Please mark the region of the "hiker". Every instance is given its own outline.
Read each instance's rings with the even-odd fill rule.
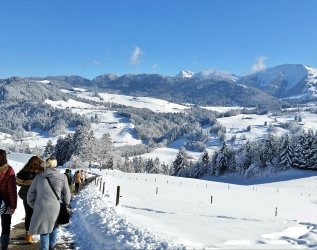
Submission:
[[[32,156],[23,168],[19,171],[17,175],[16,180],[17,185],[21,187],[18,193],[19,197],[23,200],[23,202],[25,213],[25,226],[26,234],[25,238],[26,242],[32,244],[33,242],[32,236],[29,232],[29,228],[31,219],[33,213],[33,209],[28,205],[27,200],[27,195],[29,188],[37,174],[41,173],[44,171],[44,167],[42,165],[44,161],[40,158],[37,156]]]
[[[0,148],[0,192],[1,200],[7,201],[6,202],[7,207],[5,212],[1,216],[1,226],[2,230],[1,235],[1,250],[7,250],[8,248],[10,237],[11,218],[17,206],[17,193],[15,173],[12,167],[8,165],[6,155],[6,151]]]
[[[87,175],[85,171],[81,170],[81,176],[82,184],[85,184],[86,186],[87,182]]]
[[[68,182],[68,186],[69,184],[70,191],[72,191],[73,175],[72,177],[71,170],[70,169],[66,169],[64,174],[66,175]]]
[[[82,170],[80,170],[81,182],[82,184],[86,184],[86,173]]]
[[[60,198],[67,206],[70,202],[71,195],[69,189],[67,177],[56,169],[57,165],[57,160],[53,157],[49,157],[44,164],[44,172],[36,176],[29,189],[27,196],[27,202],[34,210],[30,225],[29,232],[31,234],[40,234],[40,249],[43,250],[54,249],[57,241],[58,233],[58,225],[56,223],[60,209],[60,203],[52,189],[53,188]],[[51,183],[52,187],[50,186],[49,182]]]
[[[75,190],[77,194],[78,194],[81,183],[81,175],[79,170],[77,171],[76,172],[74,176]]]

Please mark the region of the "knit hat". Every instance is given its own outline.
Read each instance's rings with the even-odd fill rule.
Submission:
[[[57,167],[57,161],[55,157],[50,157],[46,159],[45,164],[45,168],[53,168]]]

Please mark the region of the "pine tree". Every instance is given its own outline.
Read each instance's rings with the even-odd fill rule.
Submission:
[[[226,142],[225,141],[220,149],[220,150],[215,153],[212,160],[211,167],[212,173],[216,175],[220,175],[224,174],[227,170],[231,170],[234,166],[235,158],[234,151],[227,146]]]
[[[298,168],[304,168],[306,165],[306,161],[304,151],[305,151],[304,146],[306,138],[306,134],[305,131],[302,131],[296,139],[294,140],[295,144],[293,161],[293,165]]]
[[[188,154],[185,148],[183,147],[182,146],[179,150],[179,151],[174,162],[173,163],[173,174],[171,175],[178,175],[178,172],[183,169],[189,166],[188,158],[189,158]]]
[[[101,166],[107,166],[110,159],[113,161],[114,156],[115,152],[111,138],[109,133],[105,133],[99,140],[97,140],[95,148],[95,152],[97,161],[99,162]]]
[[[291,167],[293,163],[294,154],[291,142],[291,138],[289,134],[288,134],[284,137],[281,148],[281,153],[279,157],[279,167],[283,169],[286,169]]]
[[[46,144],[44,152],[43,157],[45,157],[45,158],[50,156],[52,155],[54,151],[54,147],[52,141],[50,140],[48,140],[47,144]]]

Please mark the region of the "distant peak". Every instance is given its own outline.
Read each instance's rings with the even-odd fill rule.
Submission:
[[[175,77],[184,78],[189,78],[193,76],[195,74],[193,72],[185,70],[181,70],[177,76]]]
[[[238,78],[238,77],[230,73],[226,72],[219,71],[212,69],[208,69],[203,71],[202,71],[196,74],[195,73],[195,77],[197,77],[207,79],[222,80],[233,81],[233,82],[237,80]]]

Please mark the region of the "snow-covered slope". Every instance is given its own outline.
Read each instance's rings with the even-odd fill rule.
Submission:
[[[316,86],[317,82],[317,69],[307,66],[300,64],[285,64],[263,70],[250,75],[245,76],[240,78],[238,82],[239,83],[259,88],[272,95],[282,98],[286,98],[290,99],[299,98],[302,100],[309,100],[317,96]]]
[[[209,79],[219,81],[223,80],[226,81],[230,81],[235,82],[238,78],[238,77],[230,73],[219,71],[212,69],[208,69],[206,70],[205,70],[195,74],[194,77],[196,78],[205,79]]]

